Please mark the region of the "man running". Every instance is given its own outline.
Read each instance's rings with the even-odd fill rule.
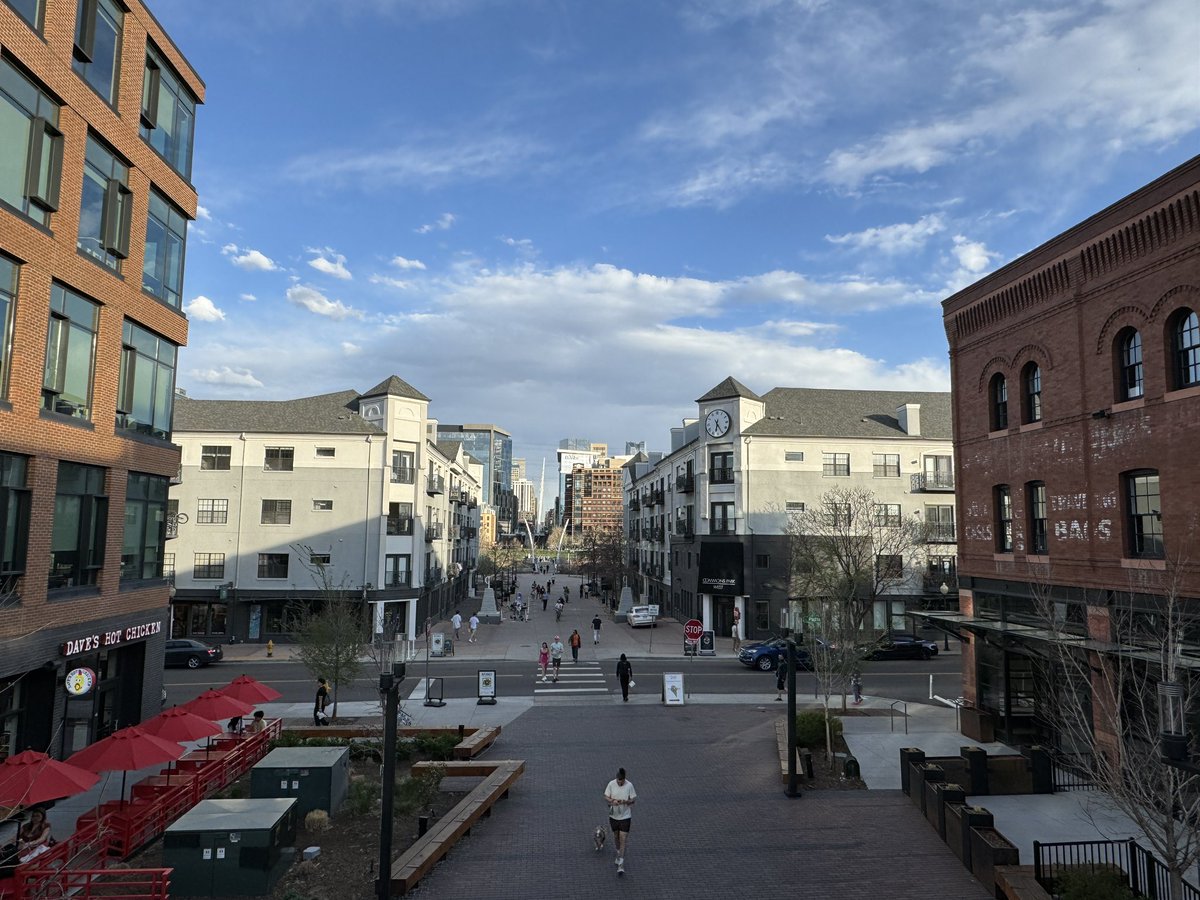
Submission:
[[[634,787],[626,778],[625,768],[619,768],[615,779],[609,782],[605,790],[605,799],[609,806],[610,825],[616,846],[616,862],[618,875],[624,875],[624,857],[627,847],[632,815],[631,808],[637,797]]]
[[[554,641],[550,644],[551,660],[553,671],[553,682],[557,682],[560,671],[563,653],[565,648],[559,636],[555,634]]]

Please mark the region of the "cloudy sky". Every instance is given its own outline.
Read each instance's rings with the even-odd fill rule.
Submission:
[[[621,449],[628,438],[660,450],[699,396],[730,373],[759,393],[776,386],[948,389],[940,300],[1191,157],[1200,134],[1200,23],[1194,0],[881,3],[849,0],[204,0],[150,0],[153,10],[207,83],[207,104],[198,111],[195,175],[202,210],[190,229],[185,289],[191,331],[177,381],[195,398],[277,399],[372,385],[396,373],[433,398],[432,414],[443,421],[492,421],[509,430],[534,471],[564,436],[589,437]]]

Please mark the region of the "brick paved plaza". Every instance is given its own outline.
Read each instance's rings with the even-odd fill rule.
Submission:
[[[417,897],[530,898],[744,898],[777,897],[938,900],[987,896],[899,791],[816,792],[797,800],[784,797],[778,775],[772,711],[741,706],[696,706],[672,709],[607,701],[597,703],[539,704],[508,725],[489,758],[525,758],[528,770],[509,796],[412,894]],[[623,880],[615,874],[611,838],[603,854],[594,851],[590,834],[607,816],[601,793],[619,765],[625,767],[639,794]]]

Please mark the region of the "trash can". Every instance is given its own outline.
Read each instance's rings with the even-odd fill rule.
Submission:
[[[845,759],[843,766],[843,773],[845,778],[861,778],[861,772],[859,763],[855,757],[850,756]]]

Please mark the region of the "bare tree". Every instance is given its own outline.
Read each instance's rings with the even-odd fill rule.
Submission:
[[[327,565],[315,563],[312,548],[304,545],[293,545],[292,549],[313,579],[318,595],[314,604],[306,606],[295,605],[289,628],[298,647],[297,657],[314,678],[326,678],[331,686],[334,718],[337,714],[339,685],[353,681],[363,669],[363,658],[369,626],[366,605],[358,594],[350,589],[346,578],[336,584]]]
[[[865,488],[839,487],[826,492],[815,506],[789,513],[785,527],[790,551],[790,597],[800,598],[804,607],[804,631],[826,717],[827,755],[832,761],[832,743],[829,723],[832,699],[840,695],[841,710],[845,712],[847,692],[851,676],[861,663],[866,628],[876,602],[912,580],[914,567],[924,554],[925,528],[919,520],[903,518]]]
[[[1076,755],[1096,785],[1141,829],[1155,854],[1167,865],[1173,900],[1183,899],[1183,877],[1200,857],[1200,773],[1166,764],[1160,726],[1158,684],[1180,685],[1184,710],[1200,711],[1200,679],[1193,664],[1188,668],[1183,655],[1184,641],[1200,628],[1200,606],[1181,595],[1185,575],[1192,570],[1183,554],[1175,554],[1160,568],[1134,569],[1127,591],[1111,594],[1104,608],[1107,618],[1107,639],[1087,640],[1088,629],[1096,636],[1095,606],[1089,608],[1089,624],[1071,620],[1070,607],[1052,596],[1049,566],[1036,567],[1031,585],[1040,616],[1053,633],[1041,683],[1055,686],[1039,713],[1055,734],[1058,753]]]

